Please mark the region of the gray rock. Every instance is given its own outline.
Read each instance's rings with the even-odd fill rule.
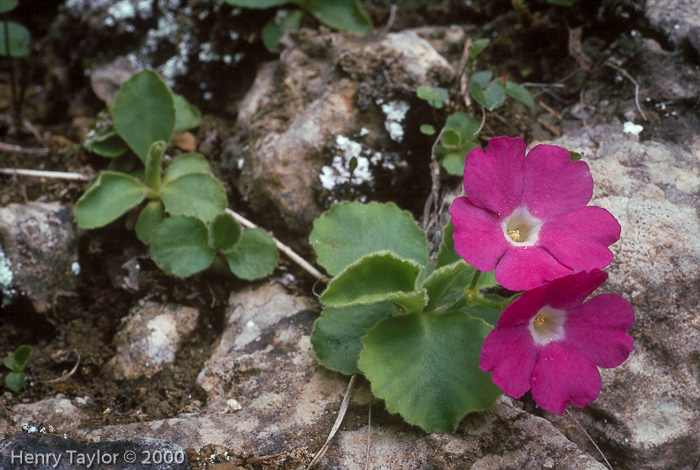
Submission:
[[[699,53],[700,51],[700,16],[698,13],[700,10],[700,5],[697,0],[646,0],[644,8],[645,14],[650,23],[654,26],[662,30],[674,43],[678,44],[687,39]]]
[[[700,208],[700,138],[696,137],[684,146],[639,141],[638,137],[623,133],[619,123],[582,130],[553,142],[580,153],[589,164],[595,181],[593,204],[605,207],[617,217],[622,227],[621,241],[612,246],[616,257],[608,270],[610,277],[603,290],[620,293],[631,302],[636,312],[636,324],[630,332],[635,339],[635,349],[626,362],[616,369],[602,370],[603,386],[599,399],[583,409],[574,413],[596,440],[610,450],[620,469],[693,469],[700,451],[697,431],[700,420],[700,328],[696,311],[700,303],[700,222],[698,215]],[[577,438],[577,430],[568,418],[549,415],[550,419],[582,446],[587,446],[585,440]]]
[[[172,419],[78,430],[83,439],[121,439],[132,435],[155,436],[168,439],[186,448],[200,449],[206,445],[224,446],[233,453],[252,452],[255,456],[291,452],[309,462],[327,436],[347,386],[347,378],[330,372],[317,365],[311,346],[309,336],[316,315],[309,310],[315,304],[311,300],[289,294],[277,285],[269,284],[232,294],[227,315],[228,325],[217,348],[200,375],[199,382],[210,394],[208,411],[202,414],[184,414]],[[502,397],[491,412],[468,415],[455,435],[426,434],[387,415],[376,402],[372,425],[372,469],[473,468],[540,468],[603,469],[601,465],[566,438],[548,422],[518,409],[512,400]],[[363,468],[366,451],[366,414],[370,399],[369,385],[361,382],[353,392],[350,409],[344,423],[319,468]],[[241,404],[240,410],[233,412],[231,400]]]
[[[38,312],[45,315],[59,296],[66,295],[74,290],[76,285],[76,275],[79,271],[77,247],[77,228],[74,222],[72,211],[57,202],[48,203],[32,202],[25,204],[11,204],[0,209],[0,287],[7,300],[18,294],[25,294]]]
[[[49,398],[30,404],[20,404],[16,405],[11,409],[10,414],[12,420],[16,425],[16,430],[34,428],[38,429],[42,428],[49,429],[62,433],[66,433],[78,428],[82,421],[88,418],[88,415],[62,394],[58,394],[55,398]]]
[[[280,215],[290,229],[304,232],[323,210],[319,195],[323,193],[322,181],[326,190],[333,191],[337,185],[345,185],[350,177],[347,166],[354,155],[359,163],[353,175],[353,184],[374,184],[374,166],[393,165],[394,170],[399,163],[386,161],[379,150],[401,141],[404,134],[404,117],[411,103],[395,98],[397,91],[415,96],[416,87],[423,84],[447,83],[455,75],[452,67],[428,42],[411,31],[360,36],[346,33],[320,34],[304,31],[298,35],[297,42],[283,51],[279,61],[268,63],[261,68],[252,87],[240,105],[237,124],[238,136],[228,142],[224,157],[232,168],[237,167],[242,170],[236,187],[256,210]],[[364,137],[358,142],[354,140],[356,135]]]
[[[639,61],[639,67],[646,72],[639,76],[640,90],[641,96],[663,102],[681,100],[695,100],[700,94],[700,70],[689,65],[685,60],[681,51],[673,52],[664,51],[658,43],[652,39],[642,39],[640,46],[635,56],[635,60]]]
[[[136,55],[132,55],[127,57],[120,57],[111,63],[100,65],[91,70],[90,75],[90,81],[93,92],[104,102],[108,104],[114,101],[123,83],[130,78],[133,74],[146,68],[148,68],[148,64],[140,62]]]
[[[142,302],[131,310],[128,316],[123,319],[124,325],[115,338],[117,353],[106,365],[106,370],[116,378],[127,378],[150,377],[162,369],[164,365],[173,362],[177,351],[186,336],[195,330],[200,312],[194,308],[168,304],[164,305],[153,302]]]
[[[25,469],[54,470],[82,470],[88,468],[96,468],[108,470],[150,470],[154,468],[161,470],[189,470],[190,466],[184,449],[173,443],[160,439],[139,438],[113,442],[104,442],[88,443],[78,442],[52,435],[18,435],[0,443],[0,470],[21,470]]]

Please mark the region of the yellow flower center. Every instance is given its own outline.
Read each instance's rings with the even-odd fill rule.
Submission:
[[[545,306],[533,317],[529,328],[534,340],[537,345],[545,345],[554,341],[560,340],[564,338],[564,325],[566,318],[566,311]]]

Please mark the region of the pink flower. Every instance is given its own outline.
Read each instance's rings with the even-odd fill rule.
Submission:
[[[537,145],[526,155],[525,142],[521,138],[497,137],[489,141],[486,152],[476,147],[467,154],[464,175],[465,197],[456,199],[450,209],[455,230],[454,237],[455,249],[469,264],[482,271],[495,270],[496,281],[510,290],[526,290],[538,286],[544,281],[556,279],[576,272],[606,267],[612,261],[613,255],[608,246],[617,241],[620,235],[620,226],[612,214],[603,208],[586,206],[592,197],[593,181],[587,164],[582,161],[571,162],[569,153],[565,148],[549,145]]]
[[[483,344],[479,366],[481,370],[492,373],[492,380],[509,396],[519,399],[529,388],[538,406],[561,415],[569,403],[581,408],[597,398],[601,388],[601,379],[597,367],[612,368],[621,364],[633,350],[633,338],[625,332],[634,324],[634,310],[626,300],[617,294],[601,294],[584,303],[585,299],[607,279],[607,274],[600,270],[582,272],[549,282],[542,286],[526,292],[504,310],[495,329],[490,332]]]

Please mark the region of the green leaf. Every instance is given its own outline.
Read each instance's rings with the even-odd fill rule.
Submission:
[[[96,138],[91,141],[89,145],[89,150],[94,153],[107,158],[115,158],[124,154],[128,149],[128,147],[121,137],[114,131]]]
[[[160,174],[162,158],[166,149],[166,143],[162,140],[153,143],[149,148],[145,166],[144,180],[146,184],[155,190],[158,191],[160,187]]]
[[[97,228],[108,224],[137,206],[146,198],[149,188],[138,180],[126,174],[113,172],[101,172],[87,190],[76,203],[74,214],[78,225],[84,229]]]
[[[220,182],[212,174],[186,174],[170,181],[164,182],[160,190],[160,195],[167,211],[172,215],[194,216],[205,222],[212,220],[215,216],[224,211],[227,206],[227,201],[225,191]]]
[[[9,56],[15,58],[20,58],[28,56],[30,51],[29,46],[31,39],[31,35],[28,29],[22,25],[13,21],[2,21],[0,24],[0,56],[8,57],[8,51],[5,30],[7,26],[7,33],[9,37]]]
[[[569,151],[570,157],[570,161],[577,161],[581,160],[582,156],[580,153],[572,151]]]
[[[32,355],[33,349],[30,345],[20,345],[15,351],[13,355],[14,365],[13,370],[17,372],[21,372],[26,368],[30,361]]]
[[[279,6],[290,2],[292,0],[224,0],[224,2],[229,4],[233,6],[255,9],[262,9],[269,8],[275,6]]]
[[[470,80],[470,87],[472,83],[478,85],[483,89],[487,88],[493,76],[493,72],[486,70],[488,71],[483,71],[477,72],[473,74]]]
[[[361,340],[364,347],[360,355],[358,366],[371,383],[374,395],[385,400],[387,408],[391,413],[400,413],[407,422],[419,426],[427,432],[437,431],[444,433],[454,432],[460,421],[467,413],[490,409],[502,391],[492,383],[490,374],[480,371],[478,365],[482,343],[491,328],[482,321],[460,312],[451,312],[441,315],[414,314],[391,317],[381,321]]]
[[[455,130],[446,128],[441,135],[440,142],[445,148],[450,150],[459,148],[461,144],[461,137],[459,133]]]
[[[152,70],[145,70],[135,74],[123,84],[116,98],[112,109],[114,120],[114,127],[126,143],[144,163],[150,146],[154,142],[161,140],[169,142],[175,128],[176,114],[173,94],[158,73]]]
[[[447,89],[439,87],[433,87],[425,85],[417,87],[416,93],[419,98],[428,101],[429,104],[437,109],[441,109],[444,105],[444,102],[448,100],[449,96]]]
[[[479,128],[480,124],[476,119],[465,113],[461,112],[452,113],[446,120],[445,127],[447,129],[452,129],[458,133],[461,137],[463,142],[471,140],[475,138]]]
[[[482,320],[492,327],[495,327],[502,312],[502,310],[484,306],[475,306],[467,308],[468,314],[474,317]],[[503,298],[495,295],[484,295],[485,298],[498,302],[503,301]]]
[[[548,0],[548,3],[553,5],[569,7],[573,5],[573,0]]]
[[[462,259],[457,253],[454,248],[454,244],[453,235],[455,230],[451,221],[443,228],[443,237],[438,252],[436,262],[436,269],[453,263]]]
[[[208,227],[209,233],[209,246],[224,253],[230,252],[234,249],[241,239],[242,229],[240,225],[233,216],[223,211],[215,217],[210,223]]]
[[[421,270],[421,266],[413,260],[404,259],[389,251],[380,251],[365,256],[345,269],[330,281],[326,289],[320,297],[319,301],[328,306],[341,307],[357,304],[369,304],[384,301],[391,301],[412,310],[423,308],[426,303],[425,290],[416,291],[416,280]]]
[[[346,31],[359,32],[363,33],[371,30],[372,24],[371,20],[360,6],[357,0],[293,0],[294,3],[309,11],[315,18],[325,25],[337,30]]]
[[[534,109],[535,105],[534,100],[531,94],[526,88],[521,85],[516,83],[509,80],[506,82],[505,89],[506,93],[513,98],[521,102],[532,109]]]
[[[263,28],[261,33],[261,37],[264,45],[269,52],[274,53],[279,52],[278,42],[287,30],[298,30],[300,26],[304,14],[302,10],[279,10],[274,18],[269,21]]]
[[[176,276],[184,278],[204,270],[210,266],[217,252],[208,245],[208,233],[207,226],[199,219],[192,217],[182,217],[178,216],[167,219],[160,224],[153,233],[151,241],[151,250],[153,259],[161,269]]]
[[[25,383],[25,374],[22,372],[9,372],[5,377],[5,383],[7,387],[13,391],[17,392],[23,388]]]
[[[157,226],[164,221],[166,217],[162,201],[156,200],[154,201],[150,201],[142,210],[135,225],[135,231],[138,238],[141,242],[147,245],[150,244],[153,233]]]
[[[424,309],[425,312],[430,312],[442,305],[449,305],[453,303],[464,295],[464,290],[469,284],[473,276],[475,269],[462,260],[440,268],[434,271],[424,280],[422,285],[426,289],[429,300]]]
[[[8,12],[12,10],[17,7],[18,4],[18,0],[0,0],[0,14]]]
[[[466,155],[469,150],[477,145],[475,142],[474,142],[469,149],[465,150],[460,149],[460,152],[451,152],[446,154],[440,161],[441,164],[450,175],[457,176],[462,176],[464,170]]]
[[[469,90],[472,97],[488,111],[492,111],[502,105],[505,101],[506,94],[504,86],[500,79],[496,79],[487,86],[483,83],[485,77],[489,77],[493,74],[489,71],[484,72],[479,72],[473,75],[469,85]]]
[[[428,263],[428,248],[425,234],[416,224],[410,212],[401,210],[393,203],[383,203],[371,202],[367,204],[356,202],[348,202],[335,205],[314,222],[309,242],[316,252],[319,264],[324,267],[329,274],[336,275],[346,267],[365,255],[376,251],[389,250],[401,257],[413,260],[425,267]]]
[[[253,229],[247,229],[243,231],[240,242],[233,251],[225,254],[226,259],[231,270],[239,279],[252,280],[263,278],[272,273],[278,262],[279,254],[274,241],[268,233],[261,229],[257,228]]]
[[[175,123],[175,131],[183,131],[198,127],[201,122],[201,111],[195,106],[190,103],[182,96],[178,94],[173,94],[175,109],[175,114],[176,118]]]
[[[202,154],[194,152],[188,152],[176,157],[171,163],[165,173],[164,178],[166,182],[187,174],[201,173],[202,174],[211,174],[211,169],[209,164]]]
[[[422,124],[419,129],[421,133],[425,134],[426,135],[434,135],[436,132],[435,128],[432,125],[428,124]]]
[[[490,43],[490,39],[486,38],[482,38],[475,41],[470,45],[469,50],[469,55],[470,59],[473,59],[484,50]]]
[[[369,305],[357,305],[344,308],[326,307],[319,318],[315,322],[311,340],[315,354],[321,364],[330,369],[349,375],[361,373],[357,366],[362,346],[361,340],[372,327],[387,317],[400,314],[397,307],[388,301]]]

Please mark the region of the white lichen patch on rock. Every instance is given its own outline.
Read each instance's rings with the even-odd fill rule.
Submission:
[[[353,158],[356,158],[357,165],[352,174],[352,185],[358,185],[373,182],[373,178],[370,168],[370,159],[363,155],[363,145],[342,135],[338,135],[336,139],[337,150],[342,154],[334,156],[332,164],[322,167],[321,173],[319,177],[323,187],[329,190],[334,190],[338,185],[347,184],[350,180],[351,175],[350,168],[350,163]]]
[[[403,140],[404,134],[404,129],[401,123],[404,121],[406,114],[410,108],[409,104],[406,101],[398,100],[383,104],[380,102],[382,110],[386,116],[385,128],[389,134],[391,139],[399,143]]]
[[[11,298],[15,295],[15,291],[11,287],[13,276],[11,268],[11,262],[6,258],[4,253],[0,247],[0,292],[2,292],[2,307],[6,306],[10,301]]]

